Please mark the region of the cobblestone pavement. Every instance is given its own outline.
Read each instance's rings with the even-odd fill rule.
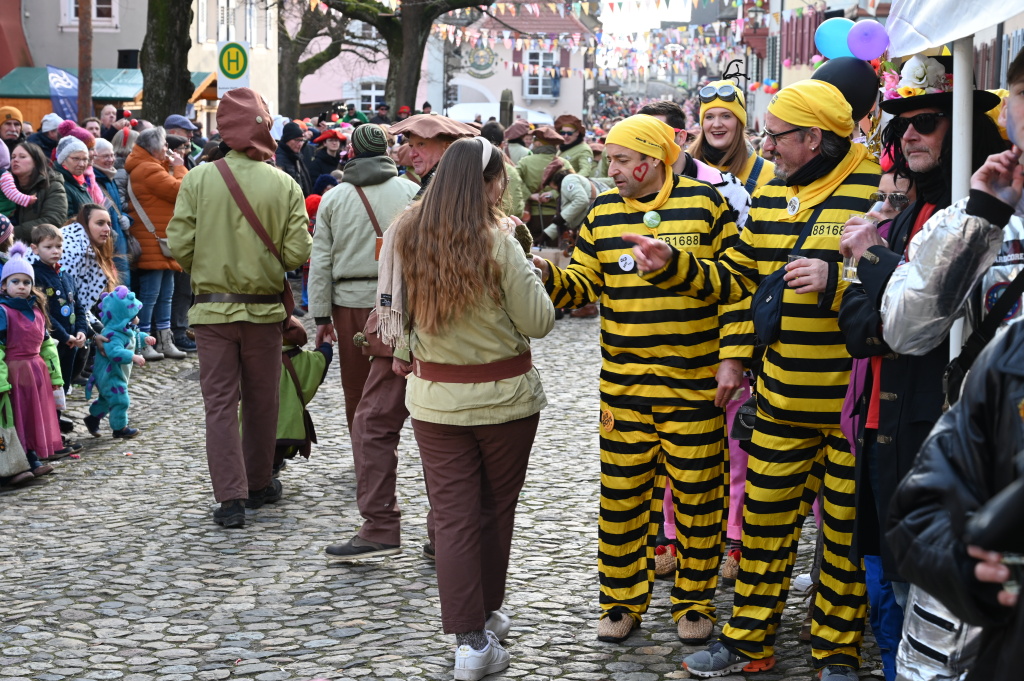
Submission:
[[[359,525],[350,447],[336,366],[312,406],[320,441],[310,461],[294,461],[281,475],[286,494],[282,502],[250,513],[245,529],[225,532],[210,521],[213,502],[204,456],[203,415],[195,359],[157,362],[133,373],[131,421],[143,434],[129,442],[88,438],[80,424],[77,436],[89,439],[81,459],[60,461],[57,472],[22,489],[0,493],[0,590],[0,680],[109,679],[179,681],[226,679],[450,679],[455,638],[441,634],[434,565],[421,556],[427,503],[411,429],[403,434],[399,491],[405,519],[402,554],[358,564],[328,563],[323,547],[348,539]],[[597,438],[598,320],[564,319],[533,351],[548,397],[518,513],[505,609],[514,619],[507,647],[513,659],[509,670],[488,679],[630,681],[686,678],[679,661],[690,651],[677,640],[669,613],[668,584],[659,581],[644,626],[620,646],[596,641],[597,595],[596,549],[598,469]],[[809,648],[796,639],[804,607],[794,595],[779,634],[779,663],[773,671],[750,676],[763,681],[813,678]],[[797,572],[805,572],[813,545],[813,523],[804,538]],[[873,642],[868,640],[862,677],[879,666]],[[68,402],[72,415],[83,417],[86,404],[79,390]],[[719,613],[727,617],[733,590],[719,588]]]

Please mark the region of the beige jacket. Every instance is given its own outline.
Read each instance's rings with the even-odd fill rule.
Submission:
[[[499,233],[495,236],[494,256],[501,270],[501,307],[488,299],[466,312],[442,335],[430,335],[418,332],[414,324],[411,345],[413,355],[421,361],[457,365],[485,364],[517,356],[530,349],[529,338],[543,338],[554,326],[554,309],[544,288],[531,263],[523,255],[522,247],[510,236]],[[535,367],[524,375],[486,383],[461,384],[434,382],[410,376],[405,397],[412,418],[438,424],[464,426],[499,424],[533,415],[547,405],[538,372]]]

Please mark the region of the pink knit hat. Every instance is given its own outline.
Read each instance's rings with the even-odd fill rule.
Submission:
[[[96,140],[92,133],[76,124],[73,120],[64,120],[57,128],[59,136],[58,139],[69,135],[77,138],[83,142],[90,151],[95,145]]]

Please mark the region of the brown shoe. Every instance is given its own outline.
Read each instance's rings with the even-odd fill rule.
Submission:
[[[33,477],[40,477],[52,473],[54,470],[53,466],[48,464],[43,464],[32,471]]]
[[[681,642],[688,645],[704,645],[712,635],[714,626],[710,619],[694,610],[689,610],[677,621],[677,634]]]
[[[810,643],[811,639],[811,631],[813,619],[815,597],[816,597],[817,584],[813,584],[808,592],[808,607],[807,612],[803,620],[799,636],[800,641],[806,643]]]
[[[628,638],[632,630],[639,627],[639,622],[630,615],[622,613],[615,614],[604,617],[599,621],[597,638],[599,641],[619,643]],[[616,615],[619,617],[618,622],[611,619]]]
[[[570,312],[570,316],[574,318],[591,318],[598,315],[598,308],[596,303],[589,303],[580,308]]]
[[[678,564],[677,557],[675,551],[675,545],[669,545],[656,547],[655,564],[655,574],[656,578],[667,578],[675,575]]]
[[[15,475],[11,479],[8,484],[14,486],[26,483],[34,479],[35,477],[31,471],[25,471]]]
[[[728,584],[734,584],[738,577],[740,552],[739,550],[731,550],[722,565],[722,575],[723,583]]]

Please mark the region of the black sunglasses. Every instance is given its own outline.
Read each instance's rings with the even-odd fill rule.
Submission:
[[[716,98],[724,102],[729,102],[734,101],[737,97],[737,90],[735,86],[731,84],[725,84],[718,86],[708,85],[702,88],[699,92],[700,101],[705,104],[713,102]]]
[[[887,202],[895,209],[901,211],[909,205],[910,199],[905,193],[899,192],[886,193],[882,192],[875,192],[868,199],[873,202]]]
[[[919,134],[926,135],[933,133],[938,125],[939,119],[947,117],[947,114],[943,112],[928,112],[915,115],[912,117],[895,117],[890,123],[897,137],[902,137],[907,131],[911,124]]]
[[[576,134],[577,131],[574,129],[572,130],[561,130],[560,133],[563,136],[570,136]]]
[[[777,133],[770,132],[766,129],[763,129],[762,133],[763,137],[770,139],[773,145],[778,145],[778,138],[802,130],[801,126],[792,128],[792,129]]]

